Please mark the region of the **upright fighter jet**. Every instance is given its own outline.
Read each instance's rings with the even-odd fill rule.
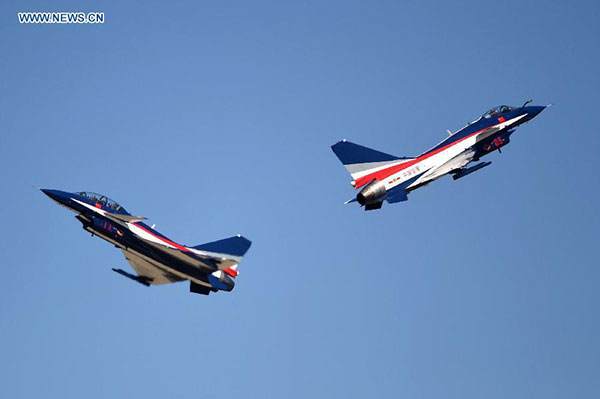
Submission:
[[[145,286],[166,284],[186,280],[190,280],[190,292],[207,295],[211,292],[230,291],[234,288],[234,279],[238,274],[238,264],[251,245],[250,241],[240,235],[209,243],[190,247],[176,243],[143,222],[146,218],[132,215],[116,202],[102,195],[90,192],[69,192],[47,189],[40,190],[59,204],[77,213],[76,217],[83,225],[83,229],[113,244],[122,251],[125,257],[137,274],[132,274],[120,269],[112,270]]]
[[[381,209],[384,200],[390,203],[406,201],[408,193],[447,174],[452,174],[454,181],[491,164],[491,162],[482,162],[467,168],[467,164],[478,161],[483,156],[495,150],[501,152],[501,148],[509,143],[510,137],[518,126],[536,117],[541,111],[550,106],[527,106],[532,100],[528,100],[520,107],[513,107],[504,105],[493,108],[455,133],[448,132],[450,136],[429,150],[416,157],[398,157],[343,140],[332,146],[332,150],[344,165],[353,178],[351,185],[356,189],[361,189],[357,196],[345,203],[357,202],[367,210]]]

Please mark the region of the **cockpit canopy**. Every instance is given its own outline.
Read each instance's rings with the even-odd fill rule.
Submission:
[[[91,192],[77,192],[76,194],[82,197],[89,199],[98,203],[104,207],[106,207],[122,213],[127,213],[127,211],[115,201],[107,197],[97,193]]]
[[[516,109],[517,108],[505,105],[500,105],[502,106],[498,106],[491,109],[485,113],[483,115],[484,118],[488,118],[500,115],[502,114]]]

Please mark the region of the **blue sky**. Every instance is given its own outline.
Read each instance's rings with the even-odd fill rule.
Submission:
[[[597,118],[600,58],[598,48],[600,7],[597,2],[284,2],[147,2],[137,7],[126,2],[24,1],[0,4],[0,173],[2,177],[2,286],[0,290],[0,397],[227,397],[596,398],[600,395],[600,346],[598,243],[600,237]],[[205,297],[189,294],[187,284],[145,288],[110,271],[111,267],[129,268],[120,251],[84,232],[71,213],[49,201],[33,186],[105,193],[135,214],[145,216],[170,238],[193,245],[241,233],[253,241],[234,291]],[[496,104],[520,105],[530,97],[539,105],[553,102],[554,106],[517,131],[503,153],[489,156],[494,165],[457,182],[447,177],[410,195],[408,202],[368,213],[342,203],[353,195],[348,176],[328,146],[343,138],[398,155],[417,155]],[[104,25],[19,25],[17,11],[81,11],[105,11]]]

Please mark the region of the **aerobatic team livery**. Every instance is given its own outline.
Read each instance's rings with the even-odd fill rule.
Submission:
[[[482,162],[466,168],[467,164],[477,161],[483,156],[506,145],[516,127],[532,119],[549,106],[527,106],[532,100],[528,100],[522,107],[499,106],[490,110],[477,119],[455,133],[448,132],[449,136],[433,148],[416,157],[397,157],[343,140],[332,146],[332,150],[344,165],[353,178],[351,185],[356,189],[361,189],[357,196],[345,203],[357,202],[367,210],[380,209],[384,200],[390,203],[406,201],[408,193],[447,174],[452,174],[455,180],[467,175],[491,164],[491,162]]]
[[[230,291],[234,288],[234,279],[238,274],[238,264],[251,245],[250,241],[240,235],[201,245],[190,247],[176,243],[149,226],[142,222],[145,218],[131,215],[120,205],[104,196],[89,192],[81,192],[71,193],[57,190],[41,189],[45,194],[58,203],[77,213],[76,218],[82,223],[85,230],[113,244],[120,249],[137,274],[132,274],[120,269],[112,270],[145,286],[166,284],[181,281],[190,280],[190,292],[207,295],[211,292]]]

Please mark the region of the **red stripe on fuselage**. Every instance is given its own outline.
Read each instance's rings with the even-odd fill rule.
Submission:
[[[149,230],[140,225],[136,223],[132,223],[132,224],[146,232],[156,238],[180,250],[186,252],[192,252],[187,248],[181,245],[167,239],[159,236],[155,234]]]
[[[236,278],[239,272],[236,270],[229,268],[225,269],[223,271],[230,276]]]
[[[406,162],[383,169],[355,180],[355,190],[367,184],[375,179],[381,181],[394,174],[413,165],[422,161],[447,149],[473,136],[498,125],[496,124],[483,129],[447,145],[429,153],[423,155],[414,160]]]

